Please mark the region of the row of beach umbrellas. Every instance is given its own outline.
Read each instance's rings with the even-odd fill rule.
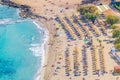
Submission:
[[[85,46],[81,47],[83,48],[82,52],[82,56],[83,68],[83,72],[84,76],[88,75],[88,65],[87,58],[86,47]]]
[[[66,18],[70,21],[71,25],[76,31],[77,36],[80,38],[84,37],[83,36],[83,35],[79,27],[74,23],[73,19],[69,17],[66,15]],[[77,33],[78,33],[78,34],[77,35]]]
[[[84,24],[75,13],[73,16],[75,18],[76,18],[77,21],[75,21],[79,24],[81,24],[80,27],[82,31],[85,36],[91,36],[91,33],[89,31],[88,26],[85,26]]]
[[[106,72],[105,63],[104,57],[103,48],[104,47],[100,46],[99,53],[100,57],[100,61],[102,73],[103,74]]]
[[[78,38],[82,38],[84,34],[86,36],[91,36],[91,32],[90,34],[89,29],[94,35],[98,36],[99,34],[98,30],[95,28],[95,26],[88,21],[89,25],[87,26],[83,26],[83,22],[81,22],[78,18],[78,16],[74,14],[75,15],[73,15],[70,17],[67,16],[67,14],[64,18],[64,19],[60,16],[58,15],[59,20],[60,18],[61,23],[59,24],[63,24],[65,29],[67,30],[70,35],[73,39],[76,39],[76,34]],[[82,33],[83,31],[83,35]]]
[[[91,51],[92,58],[93,66],[93,72],[95,72],[95,75],[98,70],[98,68],[97,64],[98,66],[97,60],[96,51],[96,47],[93,45],[92,44]]]
[[[69,51],[70,50],[66,49],[65,54],[65,70],[66,76],[69,76],[70,74],[70,62],[69,55]]]
[[[79,54],[78,49],[79,48],[75,47],[74,52],[74,76],[80,76],[79,63],[78,56]]]
[[[88,21],[88,25],[89,29],[93,34],[94,35],[97,37],[100,35],[98,31],[93,24]]]
[[[60,19],[66,29],[74,40],[76,38],[74,33],[68,24],[66,23],[65,22],[61,16],[59,16]]]
[[[77,16],[77,15],[74,14],[72,17],[73,18],[75,23],[79,26],[80,29],[86,37],[86,35],[89,36],[89,31],[88,33],[89,30],[85,29],[87,28],[84,28],[83,24],[82,24]]]

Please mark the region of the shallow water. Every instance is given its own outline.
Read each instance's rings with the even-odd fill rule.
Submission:
[[[35,54],[40,54],[36,51],[36,46],[38,50],[40,46],[41,45],[39,44],[43,42],[43,32],[42,30],[38,30],[35,24],[34,25],[30,19],[23,19],[19,17],[17,13],[17,9],[11,8],[6,7],[8,6],[4,6],[0,5],[0,80],[33,80],[34,77],[38,69],[38,67],[40,67],[41,60],[41,56],[35,56]],[[34,49],[34,53],[32,49],[32,52],[30,48]]]

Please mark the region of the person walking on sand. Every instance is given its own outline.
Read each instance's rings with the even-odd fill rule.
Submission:
[[[119,77],[116,77],[116,80],[119,80]]]
[[[84,76],[82,80],[85,80]]]

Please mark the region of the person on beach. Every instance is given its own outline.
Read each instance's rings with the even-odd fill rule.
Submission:
[[[82,80],[85,80],[84,76]]]

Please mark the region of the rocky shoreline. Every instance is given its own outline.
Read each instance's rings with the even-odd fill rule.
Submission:
[[[20,11],[19,15],[24,18],[28,18],[27,17],[34,19],[38,18],[42,18],[42,19],[46,20],[48,19],[42,16],[40,16],[36,14],[32,13],[31,8],[30,6],[25,5],[21,5],[13,2],[9,0],[0,0],[0,4],[10,6],[8,7],[18,8]]]

